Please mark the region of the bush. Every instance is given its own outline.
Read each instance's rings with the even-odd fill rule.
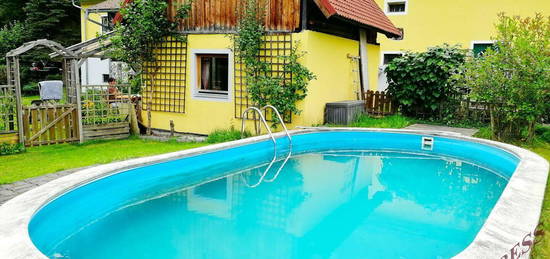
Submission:
[[[0,85],[7,85],[7,69],[6,65],[0,64]]]
[[[16,144],[0,143],[0,155],[10,155],[20,153],[25,151],[25,149],[24,145],[20,144]]]
[[[544,17],[538,13],[535,17],[522,18],[518,17],[510,17],[500,14],[497,26],[496,47],[492,49],[488,49],[481,58],[472,58],[468,60],[463,71],[457,78],[466,86],[471,87],[471,97],[477,100],[490,103],[492,138],[499,140],[509,140],[526,138],[531,141],[535,135],[535,126],[550,109],[550,57],[550,17]],[[527,136],[522,135],[525,130]]]
[[[39,94],[38,83],[39,82],[31,82],[22,86],[21,89],[22,95],[26,96],[30,96]]]
[[[550,127],[544,126],[537,126],[535,132],[535,133],[538,137],[539,135],[541,139],[549,143],[550,143]]]
[[[453,98],[457,93],[452,76],[459,68],[463,64],[466,57],[466,52],[458,48],[458,46],[451,46],[445,45],[430,48],[425,52],[416,53],[414,52],[407,52],[401,57],[394,59],[387,67],[385,71],[389,82],[388,92],[396,98],[400,105],[404,115],[420,118],[434,118],[442,112],[441,108]]]
[[[216,130],[214,131],[209,135],[207,139],[207,143],[213,144],[216,143],[220,143],[232,141],[237,140],[244,138],[250,137],[251,135],[249,132],[245,131],[243,136],[242,138],[241,136],[241,132],[232,128],[231,128],[227,130]]]

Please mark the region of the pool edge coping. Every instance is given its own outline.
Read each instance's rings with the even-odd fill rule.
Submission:
[[[437,131],[398,129],[342,128],[328,128],[300,127],[296,130],[292,130],[290,135],[336,131],[397,133],[444,137],[469,141],[492,146],[502,149],[517,156],[520,160],[518,167],[510,179],[501,196],[493,208],[486,221],[471,244],[454,258],[478,258],[501,257],[514,251],[516,243],[521,244],[525,235],[533,233],[539,221],[547,180],[549,165],[545,159],[530,151],[512,145],[494,141],[470,137],[455,133]],[[134,159],[86,168],[69,175],[59,178],[13,198],[0,206],[0,258],[47,258],[34,245],[28,233],[28,225],[36,212],[50,201],[59,195],[89,182],[134,168],[150,165],[221,150],[268,140],[270,136],[264,135],[246,139],[147,157]],[[274,134],[276,138],[285,137],[285,132]],[[518,251],[524,250],[520,246]],[[529,255],[531,248],[525,255]]]

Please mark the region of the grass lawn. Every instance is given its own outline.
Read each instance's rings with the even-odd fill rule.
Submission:
[[[92,142],[83,144],[67,144],[37,147],[28,148],[26,153],[6,156],[0,156],[0,184],[12,183],[24,179],[64,170],[99,164],[105,164],[110,162],[160,154],[204,146],[204,143],[179,143],[174,141],[162,142],[144,140],[137,138],[130,138],[132,139],[123,140]]]
[[[40,96],[22,96],[22,105],[25,106],[30,106],[32,101],[35,100],[40,100]]]

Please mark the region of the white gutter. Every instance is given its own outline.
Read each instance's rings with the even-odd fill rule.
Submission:
[[[361,75],[363,93],[370,89],[369,84],[368,65],[367,44],[367,33],[365,29],[361,28],[359,29],[360,37],[360,53]]]

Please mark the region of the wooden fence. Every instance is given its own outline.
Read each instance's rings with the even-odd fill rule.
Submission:
[[[78,114],[76,105],[53,105],[51,106],[29,107],[23,107],[23,127],[25,138],[25,146],[32,146],[56,144],[79,141],[79,135]]]
[[[130,127],[128,122],[119,122],[115,123],[106,124],[98,125],[83,125],[84,141],[98,140],[102,140],[123,139],[130,137]]]
[[[398,110],[398,105],[392,97],[386,92],[375,91],[369,90],[364,93],[364,98],[366,105],[366,111],[369,115],[378,116],[384,116],[396,114]]]

